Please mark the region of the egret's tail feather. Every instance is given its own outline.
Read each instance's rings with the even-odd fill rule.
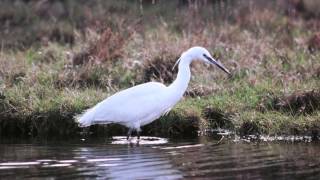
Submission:
[[[75,116],[76,121],[78,122],[80,127],[87,127],[91,125],[92,125],[92,123],[94,119],[94,111],[91,109],[89,109],[87,110],[82,113]]]

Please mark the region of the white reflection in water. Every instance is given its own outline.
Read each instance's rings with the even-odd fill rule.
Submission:
[[[41,160],[37,160],[37,162],[42,162],[40,163],[47,162],[52,162],[56,160],[48,159],[39,159]]]
[[[92,148],[87,148],[83,151],[80,150],[84,148],[77,149],[79,150],[77,156],[86,156],[87,160],[83,161],[89,165],[90,170],[89,174],[94,176],[101,177],[108,179],[181,179],[183,178],[182,174],[172,163],[165,154],[157,154],[158,150],[149,147],[143,148],[132,148],[125,146],[115,146],[119,148],[116,152],[114,149]],[[114,154],[110,156],[110,152]]]
[[[61,160],[57,162],[61,163],[75,163],[79,161],[77,160]]]
[[[112,141],[111,144],[131,144],[148,145],[153,145],[164,144],[168,143],[168,140],[165,138],[156,137],[142,136],[141,136],[139,141],[137,138],[138,137],[131,137],[128,141],[126,136],[114,136]]]
[[[148,157],[141,153],[137,154],[133,154],[124,159],[118,163],[112,164],[113,163],[107,164],[99,164],[96,166],[103,167],[107,167],[100,175],[103,177],[108,177],[114,179],[128,179],[150,178],[150,179],[154,178],[158,178],[162,177],[162,179],[177,179],[182,178],[181,172],[175,169],[171,163],[167,158],[161,157]]]
[[[63,164],[56,164],[44,165],[41,167],[65,167],[70,166],[73,164],[65,163]]]

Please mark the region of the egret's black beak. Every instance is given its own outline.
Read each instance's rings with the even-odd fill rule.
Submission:
[[[205,54],[202,55],[211,63],[216,65],[217,66],[226,73],[230,76],[231,76],[231,74],[229,70],[224,67],[220,61],[217,61],[210,57],[209,57]]]

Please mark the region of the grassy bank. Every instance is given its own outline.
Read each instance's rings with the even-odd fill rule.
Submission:
[[[320,136],[320,38],[318,30],[320,26],[318,13],[307,9],[302,11],[289,1],[278,4],[255,1],[251,3],[223,1],[202,3],[198,1],[190,4],[183,1],[172,1],[168,4],[161,1],[155,4],[149,3],[108,1],[108,2],[97,1],[78,3],[71,1],[49,1],[45,4],[23,1],[14,4],[3,0],[1,7],[0,21],[7,25],[1,31],[2,47],[0,55],[0,136],[5,137],[77,137],[82,136],[83,129],[79,128],[72,117],[118,91],[140,83],[154,80],[169,84],[174,79],[176,72],[171,70],[174,63],[182,52],[192,46],[200,45],[209,49],[213,56],[222,61],[232,72],[233,76],[229,78],[217,69],[200,63],[193,63],[192,68],[193,75],[184,99],[166,116],[143,128],[143,133],[148,135],[171,136],[196,136],[199,131],[203,133],[212,128],[230,129],[241,135],[256,134],[281,135],[305,135]],[[89,131],[92,136],[101,136],[125,134],[127,129],[117,125],[109,126],[92,126]],[[16,12],[10,10],[15,8],[21,9]],[[38,11],[30,11],[36,7]]]

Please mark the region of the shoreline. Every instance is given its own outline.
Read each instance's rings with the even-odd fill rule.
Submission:
[[[310,136],[314,140],[319,140],[320,128],[320,120],[315,121],[307,126],[304,121],[299,124],[293,120],[283,123],[277,128],[268,127],[258,118],[254,120],[250,119],[239,121],[235,114],[227,114],[221,111],[213,109],[208,114],[208,106],[201,114],[194,112],[182,112],[179,106],[173,110],[167,115],[160,118],[148,125],[142,127],[141,135],[176,138],[183,137],[211,136],[217,133],[212,130],[221,129],[225,129],[234,132],[237,136],[246,137],[253,135],[258,136],[262,135],[267,136]],[[109,137],[113,136],[126,135],[127,131],[126,127],[117,124],[103,125],[93,125],[88,128],[80,128],[73,118],[75,112],[64,113],[58,112],[50,112],[46,113],[35,113],[26,117],[2,113],[0,117],[0,138],[38,138],[43,139],[66,138],[97,137]],[[276,118],[272,121],[268,120],[268,124],[277,123]],[[297,117],[292,116],[293,119]]]

